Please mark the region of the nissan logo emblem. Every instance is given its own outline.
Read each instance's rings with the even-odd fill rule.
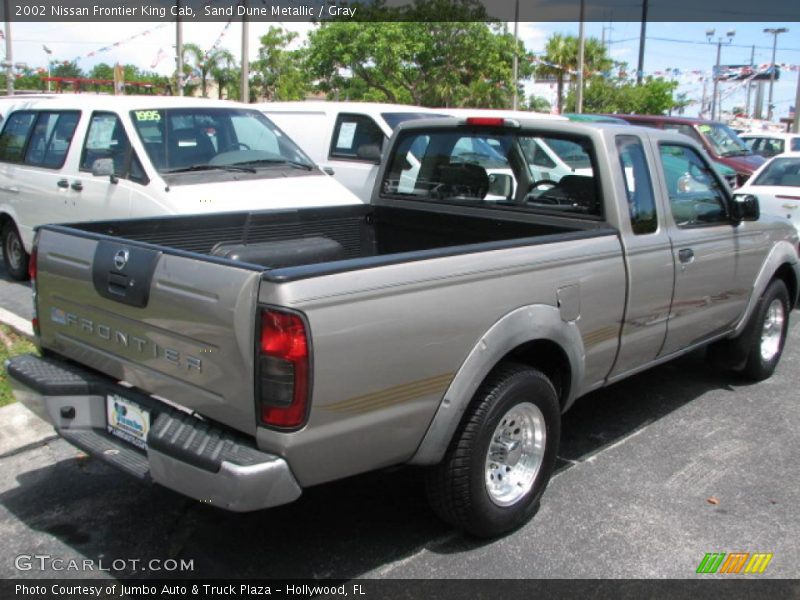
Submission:
[[[121,249],[115,254],[114,259],[114,265],[117,270],[122,270],[126,265],[128,261],[129,257],[129,249]]]

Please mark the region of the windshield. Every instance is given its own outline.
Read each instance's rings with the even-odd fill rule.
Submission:
[[[749,148],[737,135],[732,129],[725,125],[717,123],[711,124],[701,124],[697,126],[697,130],[709,143],[718,155],[725,157],[729,156],[748,155],[753,154]]]
[[[309,170],[314,168],[312,161],[261,112],[254,110],[231,108],[194,107],[190,108],[139,110],[131,111],[131,119],[147,153],[156,170],[163,174],[220,169],[245,165],[249,167],[266,168],[289,165]]]
[[[405,121],[433,118],[446,118],[446,115],[420,112],[383,112],[381,115],[390,128],[393,130],[401,123]]]
[[[751,185],[793,187],[800,187],[800,158],[796,157],[780,157],[774,159],[768,164]]]

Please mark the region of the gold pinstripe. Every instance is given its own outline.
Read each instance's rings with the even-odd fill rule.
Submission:
[[[445,391],[453,377],[455,373],[448,373],[404,384],[330,404],[324,407],[328,410],[339,412],[361,413],[402,403],[431,394]]]

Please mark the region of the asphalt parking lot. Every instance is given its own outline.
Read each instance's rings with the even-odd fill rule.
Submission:
[[[18,568],[20,555],[45,554],[62,559],[89,559],[109,565],[117,559],[148,561],[173,559],[191,561],[194,570],[167,574],[187,577],[346,578],[796,578],[800,564],[800,485],[800,446],[796,427],[800,420],[800,319],[795,311],[784,357],[773,379],[754,385],[709,367],[700,351],[584,398],[565,416],[559,468],[534,519],[522,529],[497,541],[478,541],[453,532],[429,512],[417,470],[403,469],[374,473],[310,489],[294,504],[253,514],[228,514],[156,486],[147,486],[82,454],[39,425],[22,427],[29,433],[12,446],[0,449],[0,577],[162,577],[166,574],[129,562],[120,570],[81,572]],[[696,570],[707,552],[772,553],[773,558],[762,575],[696,575]],[[0,280],[0,304],[12,312],[28,293],[22,285]],[[14,406],[0,409],[0,427],[21,410]]]

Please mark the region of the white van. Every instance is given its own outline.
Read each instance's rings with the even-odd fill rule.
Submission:
[[[298,146],[260,111],[239,103],[177,97],[67,95],[20,102],[8,110],[0,136],[0,223],[4,262],[10,277],[25,280],[34,227],[40,224],[257,209],[357,204],[361,201],[319,168]]]
[[[429,118],[444,115],[438,111],[416,106],[381,103],[355,102],[302,101],[254,104],[300,145],[303,150],[328,173],[333,176],[365,202],[370,200],[383,148],[397,125],[410,119]]]

